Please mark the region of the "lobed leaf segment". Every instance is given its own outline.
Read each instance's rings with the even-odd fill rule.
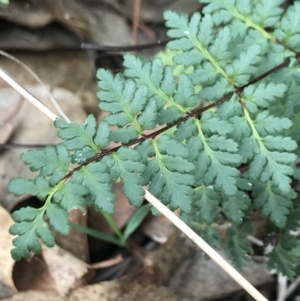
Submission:
[[[295,168],[291,166],[297,159],[300,121],[299,91],[300,73],[299,69],[300,21],[300,2],[296,1],[285,11],[281,6],[282,0],[271,1],[203,0],[206,5],[202,14],[196,13],[190,17],[169,11],[165,12],[166,25],[169,29],[168,34],[172,39],[168,44],[168,55],[173,57],[172,67],[159,58],[146,62],[130,53],[124,56],[125,72],[115,75],[104,69],[98,70],[100,108],[109,114],[97,125],[96,118],[90,115],[84,124],[68,123],[57,119],[54,124],[62,140],[61,144],[23,153],[22,158],[32,171],[40,171],[35,180],[13,179],[8,189],[17,196],[26,193],[38,196],[45,203],[40,209],[24,208],[12,214],[16,223],[10,230],[13,235],[19,235],[14,240],[13,257],[17,260],[41,249],[39,240],[51,247],[55,242],[52,230],[62,234],[68,234],[69,228],[67,213],[75,207],[84,211],[86,206],[94,205],[97,209],[109,214],[114,212],[115,195],[113,189],[113,182],[124,181],[123,191],[130,203],[137,207],[142,205],[144,191],[141,186],[148,186],[151,193],[172,209],[180,209],[181,217],[215,248],[220,248],[220,237],[217,227],[221,219],[230,221],[225,248],[226,255],[241,269],[245,267],[253,251],[247,236],[254,233],[251,215],[253,211],[259,209],[262,215],[267,217],[273,229],[279,236],[278,242],[268,257],[268,266],[290,277],[294,277],[299,256],[299,241],[288,233],[299,226],[299,207],[298,196],[291,184]],[[112,141],[118,143],[118,147],[108,148]]]

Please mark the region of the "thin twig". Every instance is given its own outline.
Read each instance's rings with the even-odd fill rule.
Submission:
[[[0,149],[5,149],[22,148],[44,148],[49,145],[54,145],[52,144],[31,144],[15,143],[6,143],[4,144],[0,143]]]
[[[15,57],[4,51],[0,50],[0,55],[1,55],[13,61],[22,67],[29,73],[30,73],[37,82],[45,88],[45,90],[49,97],[51,101],[57,110],[58,112],[62,117],[64,119],[68,122],[70,122],[70,120],[65,114],[55,99],[46,86],[43,82],[36,74],[31,68],[21,61]]]
[[[231,277],[244,289],[257,301],[267,301],[267,299],[235,269],[218,253],[197,234],[178,217],[169,209],[164,205],[154,196],[145,188],[145,199],[167,218],[179,229],[187,236],[200,248],[213,260]]]
[[[119,253],[118,255],[114,257],[107,260],[106,260],[99,262],[91,264],[88,267],[91,269],[101,269],[105,268],[110,267],[119,263],[123,261],[123,259],[121,255]]]
[[[138,44],[137,43],[137,39],[140,16],[141,2],[143,0],[134,0],[134,10],[133,17],[132,34],[132,40],[134,45]]]
[[[132,15],[131,11],[128,10],[127,7],[122,7],[121,5],[114,1],[108,0],[103,0],[103,1],[117,12],[122,15],[129,19],[131,19]],[[138,25],[139,27],[149,38],[154,39],[155,37],[155,32],[146,25],[143,21],[144,20],[139,19],[138,21]]]
[[[93,50],[104,52],[109,52],[111,53],[116,52],[118,53],[131,51],[135,51],[147,49],[151,49],[153,48],[165,46],[170,40],[166,40],[162,41],[158,40],[157,42],[153,43],[144,44],[127,46],[103,46],[93,43],[82,43],[81,46],[82,49]]]
[[[55,120],[60,118],[47,107],[42,103],[28,91],[23,87],[7,73],[1,68],[0,69],[0,77],[3,79],[26,99],[29,101],[52,120],[54,121]]]
[[[264,247],[264,242],[261,240],[251,235],[248,235],[247,239],[252,243],[260,247]]]
[[[151,39],[154,40],[156,36],[155,32],[151,28],[147,26],[145,22],[143,20],[139,19],[139,27],[145,34],[146,35]]]

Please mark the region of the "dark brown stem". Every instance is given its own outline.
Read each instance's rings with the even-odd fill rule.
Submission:
[[[148,139],[154,139],[155,137],[171,128],[180,124],[192,117],[198,117],[204,112],[223,103],[227,101],[232,97],[234,93],[241,94],[244,89],[248,86],[254,84],[272,74],[285,67],[290,63],[290,59],[286,59],[284,62],[266,72],[258,77],[259,78],[254,79],[247,84],[241,87],[236,88],[234,92],[229,93],[219,100],[213,103],[201,108],[196,109],[175,121],[152,133],[147,135],[145,135],[126,144],[119,145],[111,149],[105,149],[101,152],[88,159],[80,165],[75,168],[66,175],[65,178],[66,179],[70,178],[74,172],[80,170],[84,166],[88,165],[89,163],[97,161],[103,157],[111,154],[117,151],[120,147],[125,146],[129,147],[133,145],[138,144]],[[297,54],[297,58],[300,55],[300,54]]]
[[[99,153],[88,159],[84,162],[75,168],[66,175],[64,179],[66,180],[72,176],[74,172],[80,170],[82,167],[87,165],[92,162],[97,161],[103,157],[113,153],[117,151],[121,146],[126,146],[128,147],[133,145],[138,144],[148,139],[154,139],[155,137],[173,127],[178,125],[192,117],[199,117],[202,113],[227,101],[232,97],[234,93],[240,95],[247,86],[252,85],[260,81],[270,75],[289,65],[290,59],[286,59],[284,62],[264,73],[258,77],[252,80],[247,84],[241,87],[237,87],[234,92],[229,93],[219,100],[204,107],[195,110],[187,114],[183,117],[164,127],[150,134],[145,135],[126,144],[119,145],[111,149],[103,149],[101,153]],[[0,144],[0,148],[25,147],[34,147],[36,146],[43,147],[46,145],[39,145],[17,144]],[[300,59],[300,52],[295,55],[298,60]]]

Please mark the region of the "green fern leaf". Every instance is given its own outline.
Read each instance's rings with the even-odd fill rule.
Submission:
[[[289,6],[285,14],[280,21],[281,25],[280,28],[275,29],[274,33],[277,39],[285,44],[289,46],[296,51],[300,51],[300,34],[299,28],[300,24],[299,16],[300,10],[300,3],[296,1],[295,1],[293,5]]]
[[[63,235],[68,235],[70,231],[69,226],[68,215],[66,211],[58,205],[56,204],[51,203],[47,208],[47,209],[46,213],[50,223],[57,232]]]
[[[259,24],[263,27],[270,27],[274,26],[279,19],[280,16],[283,11],[283,9],[279,6],[285,1],[283,0],[278,0],[272,1],[262,0],[255,8],[256,15],[254,21]]]
[[[285,230],[287,231],[291,230],[292,231],[297,231],[300,225],[299,216],[300,212],[300,208],[293,208],[290,213],[287,217],[287,221],[285,226]]]
[[[156,108],[159,113],[158,119],[157,120],[158,124],[168,124],[182,117],[185,112],[187,112],[198,105],[199,101],[195,95],[194,88],[191,81],[187,75],[181,75],[179,78],[179,83],[177,84],[170,66],[163,67],[162,61],[158,58],[151,62],[144,62],[140,59],[128,53],[124,58],[124,64],[127,68],[125,71],[125,75],[129,77],[135,78],[138,84],[146,85],[149,91],[148,97],[156,102]]]
[[[295,256],[293,255],[292,250],[297,247],[296,237],[289,234],[285,233],[281,237],[280,241],[274,248],[271,253],[267,254],[268,259],[267,264],[268,269],[275,269],[279,273],[281,273],[287,277],[292,280],[295,275],[295,270],[297,261]]]
[[[222,249],[221,248],[221,236],[219,230],[214,227],[204,227],[203,231],[199,233],[204,240],[214,248],[218,250]]]
[[[225,135],[230,133],[234,130],[231,124],[224,120],[222,120],[216,115],[211,112],[205,112],[201,117],[201,122],[204,133],[213,134]]]
[[[292,122],[287,118],[280,118],[269,115],[269,111],[264,111],[260,113],[256,116],[255,123],[254,123],[257,130],[260,135],[265,136],[268,134],[277,134],[284,131],[285,130],[291,128],[292,124]]]
[[[41,246],[39,242],[39,240],[36,233],[36,226],[38,225],[33,226],[32,222],[23,222],[15,224],[10,228],[10,234],[13,235],[18,235],[18,237],[13,240],[14,247],[11,252],[12,257],[16,260],[19,260],[24,257],[24,258],[29,257],[31,251],[35,253],[40,253],[41,251]],[[52,247],[55,244],[53,243]]]
[[[132,125],[129,126],[125,128],[121,128],[117,130],[112,132],[111,135],[112,139],[116,142],[121,142],[125,144],[139,137],[139,133]]]
[[[261,51],[261,47],[258,45],[251,45],[245,52],[241,52],[239,58],[235,59],[232,64],[227,66],[226,69],[227,74],[228,74],[238,87],[247,84],[251,76],[255,74],[257,70],[255,66],[255,64],[259,63],[262,59],[260,55]]]
[[[108,123],[102,120],[98,127],[95,138],[94,139],[95,144],[102,149],[106,147],[110,144],[110,132],[111,134],[110,128]]]
[[[22,208],[12,213],[12,217],[16,222],[29,221],[29,222],[34,221],[38,214],[39,215],[41,211],[41,210],[37,208],[27,207],[22,207]]]
[[[270,83],[266,85],[262,83],[257,86],[251,85],[245,88],[244,92],[243,93],[243,99],[245,100],[247,108],[250,112],[254,114],[258,113],[258,109],[261,108],[267,108],[270,104],[276,100],[276,98],[280,98],[283,97],[287,89],[286,85],[282,84],[278,84]]]
[[[195,91],[191,81],[187,75],[183,74],[181,74],[179,78],[179,82],[176,93],[174,96],[174,101],[185,109],[192,108],[198,105],[198,98],[195,94]]]
[[[263,142],[265,146],[268,150],[275,151],[283,152],[285,151],[290,152],[294,151],[297,147],[297,143],[290,138],[291,137],[273,136],[269,135],[263,138]],[[285,153],[282,154],[285,155]],[[296,159],[297,158],[293,159],[296,160]]]
[[[201,120],[199,121],[195,119],[191,122],[187,123],[181,127],[182,131],[187,124],[192,129],[189,129],[189,133],[193,133],[198,132],[196,137],[192,137],[187,140],[187,147],[190,151],[190,156],[189,160],[195,164],[195,168],[194,175],[200,184],[204,183],[205,186],[214,185],[215,188],[221,190],[228,195],[233,195],[236,193],[237,189],[235,185],[239,172],[236,168],[241,162],[242,157],[235,153],[238,151],[237,145],[233,140],[227,139],[226,143],[223,143],[224,139],[220,138],[216,135],[210,136],[209,135],[216,132],[225,133],[232,130],[230,124],[225,122],[212,114],[208,112],[203,114]],[[210,126],[210,119],[214,119],[214,126]]]
[[[131,54],[126,54],[124,57],[124,65],[126,68],[125,72],[125,76],[136,79],[136,80],[139,85],[143,84],[148,87],[149,93],[149,97],[154,99],[156,103],[158,112],[169,102],[172,103],[171,97],[177,86],[175,79],[172,72],[172,68],[168,67],[163,67],[162,61],[158,58],[151,62],[143,62],[142,59],[135,56]]]
[[[55,246],[55,239],[48,225],[44,223],[43,216],[43,212],[39,209],[32,208],[28,207],[24,207],[19,210],[14,212],[12,215],[13,218],[17,223],[12,226],[9,230],[10,234],[15,235],[19,235],[13,241],[14,246],[15,246],[11,253],[13,258],[16,260],[30,256],[30,252],[39,253],[41,252],[41,248],[39,240],[40,238],[46,246],[51,247]]]
[[[78,171],[74,172],[71,178],[73,183],[78,183],[86,187],[88,191],[88,196],[98,210],[102,210],[111,215],[114,211],[114,202],[116,197],[113,193],[113,186],[111,182],[111,178],[108,172],[107,166],[101,162],[91,163],[88,165],[83,167]]]
[[[199,212],[203,220],[209,224],[213,223],[218,218],[220,214],[218,206],[219,206],[219,203],[221,196],[216,192],[213,189],[205,187],[199,187],[202,189],[196,189],[194,197],[194,202],[195,210],[199,208]]]
[[[143,129],[154,129],[156,125],[158,116],[156,103],[155,103],[154,99],[151,99],[147,104],[143,112],[137,117],[138,122]]]
[[[38,197],[41,199],[45,199],[50,193],[52,189],[51,188],[47,180],[40,176],[39,176],[32,180],[28,180],[21,178],[17,178],[12,180],[9,185],[9,189],[10,193],[12,193],[17,196],[20,196],[24,194],[30,194]]]
[[[250,259],[249,255],[253,254],[253,250],[251,244],[248,239],[247,240],[248,235],[253,235],[254,231],[253,225],[249,221],[239,226],[232,225],[227,231],[227,241],[225,247],[225,251],[226,255],[235,265],[239,270],[243,270],[247,264]]]
[[[223,203],[223,209],[225,214],[228,219],[232,221],[237,225],[241,224],[246,213],[250,206],[251,202],[249,196],[242,191],[237,191],[235,195],[233,196],[224,198]]]
[[[276,187],[272,187],[271,182],[266,183],[268,184],[260,184],[256,183],[253,190],[254,204],[257,208],[261,208],[263,216],[270,216],[271,221],[275,223],[279,228],[285,227],[287,220],[289,214],[293,204],[291,200],[295,198],[296,196],[295,192],[291,190],[288,194],[284,194]]]
[[[273,152],[266,152],[266,157],[263,153],[255,156],[253,161],[250,165],[249,173],[251,178],[256,180],[260,180],[265,183],[270,180],[284,193],[288,193],[291,188],[290,184],[292,179],[289,176],[293,174],[293,171],[291,167],[287,165],[292,163],[296,160],[296,156],[292,154],[287,153]]]
[[[158,141],[159,152],[164,155],[167,154],[175,156],[180,156],[184,158],[186,158],[189,156],[189,152],[185,147],[184,145],[178,142],[172,138],[172,136],[166,134],[162,136],[161,137]]]
[[[193,59],[195,56],[195,49],[199,54],[199,60],[197,61],[193,60],[194,65],[200,64],[203,60],[207,60],[206,67],[210,72],[210,76],[207,77],[208,81],[202,81],[205,77],[198,74],[192,75],[190,76],[194,84],[209,84],[216,83],[213,86],[204,88],[200,93],[201,96],[210,100],[216,97],[221,97],[231,89],[229,84],[233,85],[233,83],[229,76],[228,77],[224,70],[224,64],[228,56],[228,44],[230,40],[230,30],[227,28],[222,29],[218,34],[217,38],[213,39],[212,30],[213,32],[213,23],[210,15],[205,15],[202,19],[199,13],[194,14],[189,22],[187,15],[180,16],[174,12],[167,11],[163,14],[166,20],[166,25],[171,29],[167,32],[169,36],[176,39],[168,43],[168,47],[173,50],[180,50],[184,52],[188,51],[193,52]],[[174,62],[181,64],[182,62],[182,53],[174,57]],[[223,79],[219,77],[222,76],[226,79],[224,83]],[[210,46],[209,51],[206,49]],[[228,85],[225,84],[227,80]]]
[[[83,213],[87,213],[85,207],[87,203],[85,199],[85,198],[88,194],[89,190],[84,186],[78,184],[80,183],[73,183],[72,180],[65,184],[55,193],[53,197],[54,201],[62,207],[67,212],[69,212],[74,209],[80,209]]]
[[[57,119],[54,123],[55,127],[59,128],[58,136],[64,140],[65,140],[64,144],[68,150],[78,150],[83,148],[88,147],[92,149],[97,153],[100,149],[94,143],[93,139],[96,133],[96,120],[93,115],[89,115],[87,119],[85,124],[69,123],[65,121]]]
[[[209,225],[211,224],[206,224],[202,219],[200,214],[198,214],[197,210],[193,210],[190,214],[183,213],[180,217],[188,225],[209,244],[214,248],[216,249],[220,249],[221,247],[221,237],[220,233],[216,227],[217,226]]]
[[[124,194],[128,197],[130,203],[136,207],[141,206],[143,201],[144,189],[140,186],[143,184],[143,180],[138,173],[142,173],[145,169],[145,165],[141,163],[141,155],[136,150],[129,148],[125,147],[121,147],[117,152],[110,156],[103,159],[103,162],[107,164],[110,169],[110,173],[113,179],[117,181],[122,177],[124,181],[124,186],[122,190]]]
[[[190,209],[192,199],[194,192],[191,186],[194,184],[194,177],[187,173],[194,169],[194,165],[189,162],[183,157],[175,156],[182,151],[183,156],[188,156],[188,151],[183,149],[185,147],[175,140],[172,141],[168,135],[164,135],[157,141],[153,141],[152,145],[150,144],[144,146],[147,153],[152,155],[156,154],[155,158],[146,162],[146,167],[142,175],[145,185],[150,182],[149,190],[152,193],[161,200],[164,204],[169,205],[171,209],[175,209],[179,208],[184,212],[188,212]],[[169,146],[173,146],[174,149],[170,149]]]
[[[71,161],[68,150],[66,148],[63,144],[60,144],[56,146],[48,146],[44,149],[30,150],[22,154],[21,158],[22,157],[25,163],[25,164],[29,165],[32,171],[36,171],[41,170],[40,174],[44,177],[51,176],[50,181],[51,186],[57,184],[66,174],[69,170],[69,165]]]
[[[113,137],[116,142],[120,142],[126,143],[131,140],[136,139],[145,129],[149,129],[148,127],[142,128],[138,121],[138,114],[144,110],[147,100],[148,88],[144,85],[138,87],[133,80],[126,81],[123,75],[119,74],[113,77],[112,73],[103,69],[99,69],[97,75],[100,80],[99,85],[102,90],[97,94],[101,100],[100,108],[112,113],[104,118],[111,125],[117,125],[120,129],[115,132]],[[122,139],[123,135],[128,137]],[[155,109],[151,112],[155,114]],[[144,126],[149,125],[145,123]]]

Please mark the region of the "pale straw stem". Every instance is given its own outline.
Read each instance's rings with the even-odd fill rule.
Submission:
[[[213,260],[231,277],[244,289],[257,301],[267,301],[267,299],[250,283],[235,269],[218,253],[197,234],[178,217],[169,209],[164,205],[154,196],[150,192],[144,188],[145,192],[144,198],[150,203],[160,212],[166,217],[180,230],[196,244],[200,248]]]
[[[60,118],[48,108],[35,97],[27,90],[18,83],[7,73],[1,68],[0,69],[0,77],[4,80],[12,87],[18,92],[26,99],[29,101],[42,112],[46,115],[53,121]]]

